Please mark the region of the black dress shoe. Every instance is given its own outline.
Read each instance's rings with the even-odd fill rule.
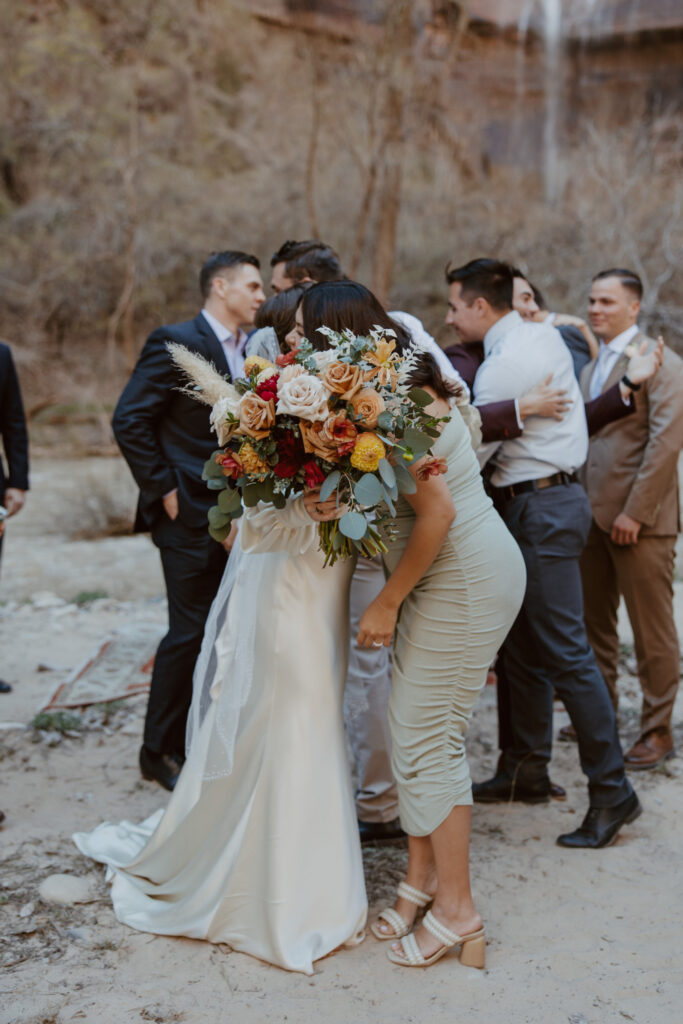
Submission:
[[[0,693],[8,693],[12,691],[12,686],[4,681],[0,680]]]
[[[361,844],[380,843],[388,843],[406,839],[406,834],[401,828],[399,818],[396,818],[388,822],[367,822],[359,820],[358,824]]]
[[[556,839],[557,845],[570,848],[586,848],[595,849],[609,846],[614,842],[621,827],[625,824],[635,821],[642,812],[642,807],[635,791],[622,802],[611,808],[590,807],[580,827],[573,832],[561,835]]]
[[[473,798],[475,803],[491,803],[517,801],[533,804],[549,803],[551,794],[551,785],[549,779],[540,780],[533,784],[522,781],[517,781],[505,773],[501,772],[485,782],[473,784]]]
[[[142,776],[147,780],[157,781],[161,786],[170,791],[174,789],[183,764],[182,758],[172,754],[161,754],[153,752],[142,746],[140,750],[139,760]]]

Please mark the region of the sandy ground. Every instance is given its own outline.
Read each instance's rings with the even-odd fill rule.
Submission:
[[[163,790],[140,779],[136,765],[145,698],[134,698],[118,708],[89,711],[71,737],[24,727],[64,676],[111,630],[141,617],[163,622],[165,614],[157,556],[147,537],[73,540],[75,534],[92,532],[112,506],[129,511],[134,491],[117,459],[75,463],[38,461],[30,504],[8,533],[0,584],[0,675],[14,684],[14,693],[0,697],[1,806],[8,816],[0,835],[0,1024],[53,1024],[78,1021],[118,1024],[141,1021],[219,1024],[226,1022],[387,1022],[479,1022],[483,1024],[678,1024],[682,1017],[681,919],[683,899],[680,760],[635,779],[646,813],[609,850],[574,854],[554,846],[555,835],[578,825],[587,803],[575,746],[557,743],[551,774],[568,789],[568,802],[536,807],[514,805],[474,809],[472,857],[475,896],[488,930],[487,969],[482,973],[447,960],[426,971],[409,971],[387,963],[384,946],[369,936],[359,949],[340,952],[318,963],[314,977],[289,974],[219,946],[136,933],[114,920],[102,869],[78,855],[69,835],[105,819],[141,819],[165,802]],[[488,687],[477,708],[469,743],[473,777],[488,777],[496,758],[495,694]],[[399,847],[366,849],[366,877],[373,911],[380,908],[401,876],[406,851]],[[42,901],[37,888],[47,876],[62,871],[91,881],[91,902],[62,907]],[[638,685],[634,677],[628,624],[623,621],[622,736],[627,745],[637,733]],[[676,584],[678,622],[683,628],[683,583]],[[683,703],[679,700],[676,717],[679,748],[683,739]],[[568,720],[558,708],[556,728]],[[92,506],[84,512],[84,488]]]

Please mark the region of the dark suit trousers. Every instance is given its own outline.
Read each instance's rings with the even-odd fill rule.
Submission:
[[[209,536],[207,528],[195,529],[188,527],[178,519],[172,521],[164,515],[152,528],[152,539],[160,551],[168,599],[169,631],[160,643],[155,659],[144,731],[144,745],[154,752],[184,754],[186,722],[191,701],[193,671],[200,649],[207,616],[221,580],[227,557],[223,548]]]
[[[583,603],[579,559],[592,519],[589,502],[581,486],[577,483],[517,496],[505,504],[501,514],[523,553],[527,571],[527,588],[523,606],[505,644],[505,667],[509,683],[511,744],[502,756],[503,770],[521,782],[533,783],[545,778],[552,744],[553,690],[561,697],[577,732],[581,766],[588,779],[591,805],[610,808],[623,800],[633,791],[626,777],[613,706],[586,635],[583,617]]]

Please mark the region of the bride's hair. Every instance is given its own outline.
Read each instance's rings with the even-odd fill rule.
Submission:
[[[309,286],[308,284],[298,284],[266,299],[257,312],[254,321],[254,326],[258,329],[270,327],[274,330],[280,347],[283,352],[287,351],[285,339],[295,326],[295,314],[304,293]]]
[[[352,281],[334,281],[314,285],[304,294],[301,305],[304,333],[314,349],[325,350],[328,346],[326,336],[319,333],[319,328],[325,326],[337,331],[350,330],[357,335],[368,335],[373,328],[378,327],[394,331],[397,351],[404,352],[412,346],[411,336],[403,326],[389,316],[373,293],[360,283]],[[414,386],[430,386],[440,398],[447,399],[460,396],[463,390],[456,384],[444,378],[433,356],[427,351],[420,353],[417,363],[410,377],[410,383]]]

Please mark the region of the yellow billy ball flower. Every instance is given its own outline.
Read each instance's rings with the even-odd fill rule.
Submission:
[[[376,434],[369,432],[364,432],[358,438],[352,452],[350,460],[353,467],[366,472],[373,472],[378,469],[379,461],[386,456],[386,447]]]
[[[272,368],[276,373],[277,371],[275,365],[271,362],[263,357],[256,355],[250,355],[245,359],[244,366],[244,375],[248,377],[254,368],[261,370],[268,368]]]
[[[240,447],[238,454],[239,459],[246,475],[251,476],[263,477],[267,475],[269,471],[269,466],[263,461],[250,443],[245,441]]]

